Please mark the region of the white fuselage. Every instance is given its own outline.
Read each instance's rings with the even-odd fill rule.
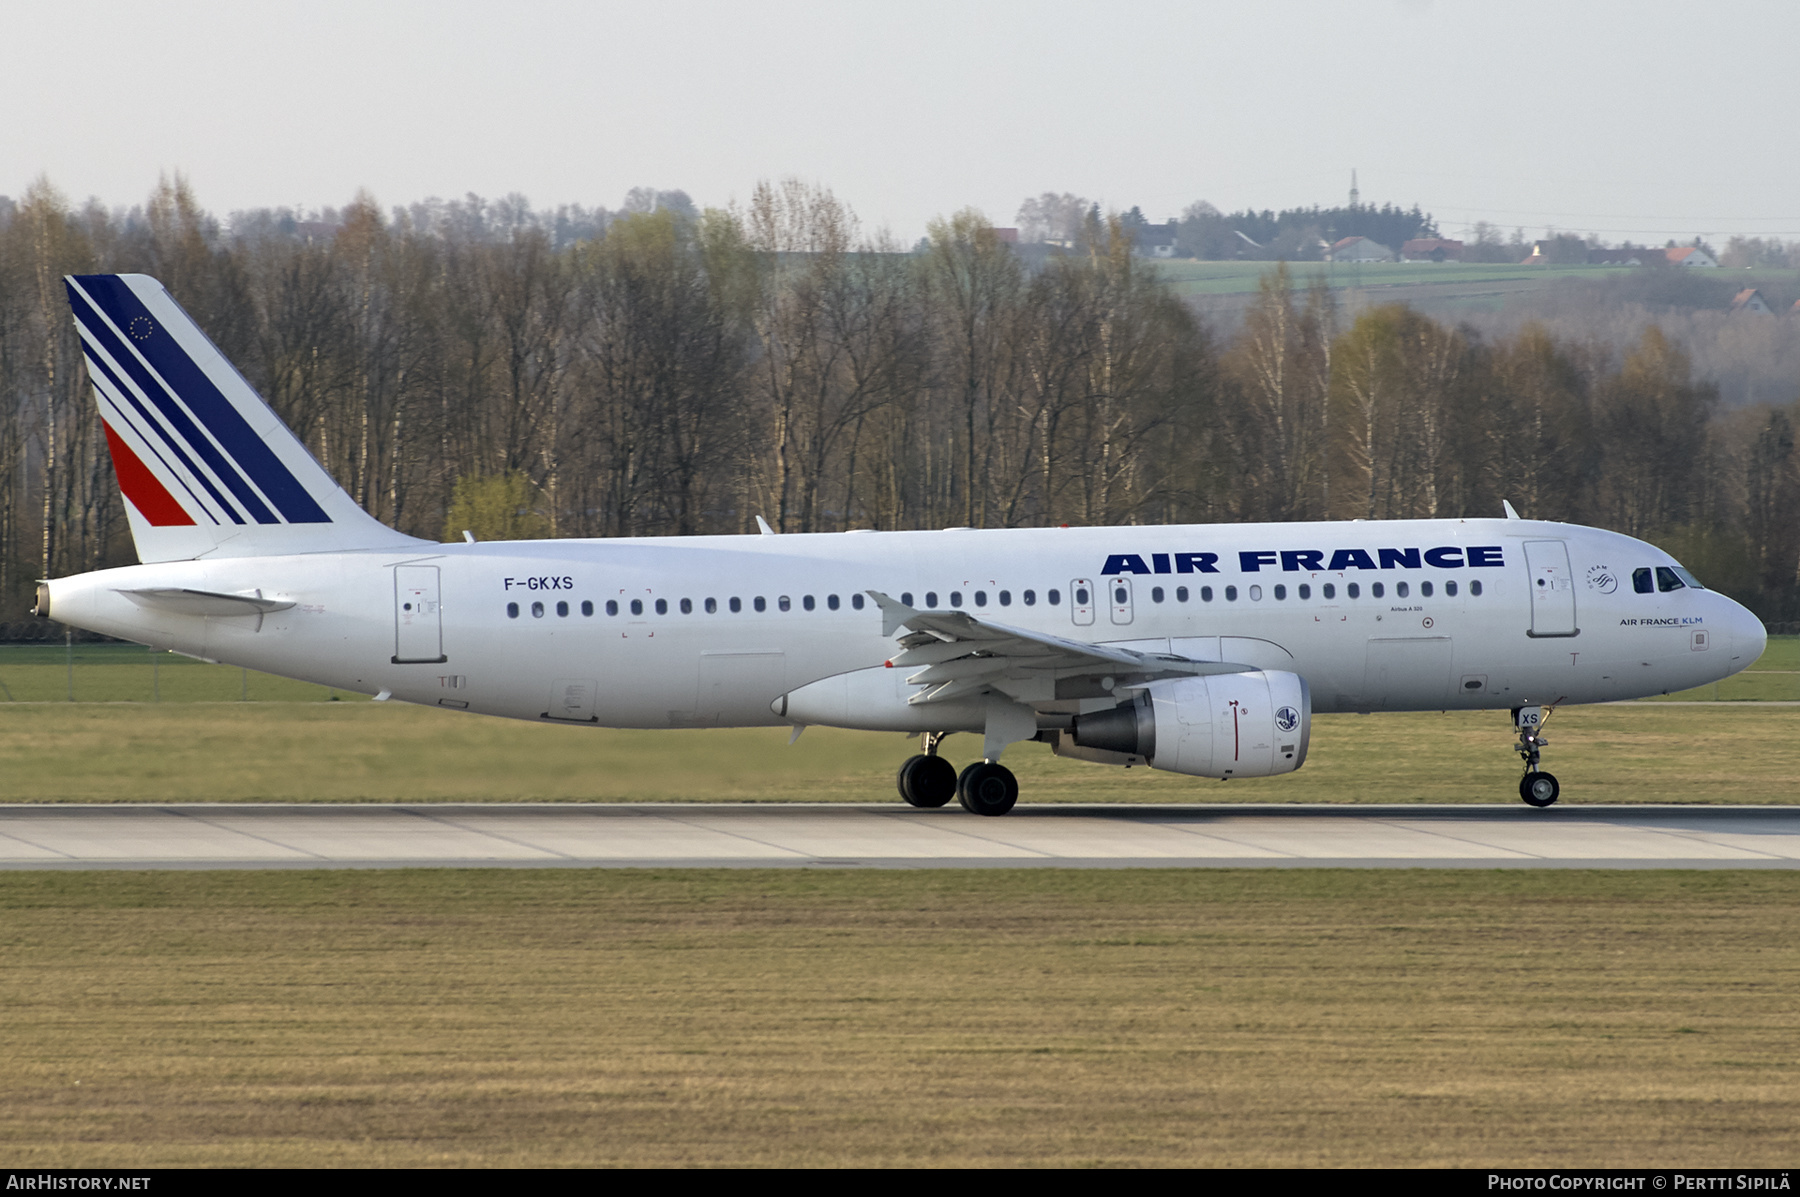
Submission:
[[[616,727],[746,726],[791,723],[771,708],[783,695],[821,679],[882,665],[896,650],[867,591],[881,591],[919,609],[957,607],[978,619],[1061,637],[1297,673],[1309,682],[1315,711],[1476,709],[1610,701],[1681,690],[1723,678],[1751,663],[1765,643],[1761,623],[1725,595],[1692,588],[1636,592],[1633,571],[1676,563],[1645,542],[1589,528],[1531,520],[1479,520],[992,530],[509,542],[162,563],[102,571],[50,582],[50,615],[65,623],[195,656],[399,700],[510,717]],[[247,595],[294,605],[266,613],[207,615],[172,610],[128,595],[161,588]],[[851,726],[960,731],[954,711],[906,710],[906,684],[896,678],[895,711],[846,719]]]

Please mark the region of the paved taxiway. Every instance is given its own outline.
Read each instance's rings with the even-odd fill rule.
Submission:
[[[1555,867],[1800,868],[1800,807],[1561,806],[1541,811],[1518,806],[1022,806],[1006,818],[982,819],[955,808],[921,812],[895,805],[474,805],[312,805],[0,806],[0,868],[155,868],[791,866],[954,867]]]

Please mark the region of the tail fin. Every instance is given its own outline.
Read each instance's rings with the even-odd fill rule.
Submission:
[[[414,546],[425,543],[403,535],[370,517],[343,491],[157,280],[145,275],[84,275],[64,278],[137,550],[142,562]]]

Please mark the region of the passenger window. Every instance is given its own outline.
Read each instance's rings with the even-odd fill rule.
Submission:
[[[1638,568],[1633,571],[1633,585],[1635,593],[1649,594],[1654,592],[1654,582],[1651,568]]]
[[[1029,606],[1035,605],[1036,597],[1034,590],[1027,589],[1022,594],[1022,601],[1024,605]]]
[[[1285,601],[1287,596],[1285,584],[1278,584],[1273,587],[1273,597],[1278,601]]]
[[[1237,600],[1238,594],[1236,586],[1225,586],[1224,595],[1226,601],[1233,602]]]
[[[753,607],[756,612],[761,613],[766,611],[767,607],[765,596],[756,596],[753,600]]]
[[[1423,581],[1420,588],[1422,597],[1428,598],[1433,596],[1434,587],[1432,581]]]
[[[1184,586],[1177,587],[1175,592],[1176,600],[1181,603],[1185,603],[1189,601],[1189,590]]]
[[[1252,601],[1261,602],[1263,595],[1262,588],[1258,585],[1252,585],[1249,589],[1248,597]]]
[[[609,616],[617,616],[619,612],[619,607],[616,600],[608,600],[605,605],[606,614]]]
[[[1010,591],[1004,590],[1000,590],[997,597],[1000,606],[1005,607],[1011,605],[1012,596]]]
[[[913,606],[913,594],[910,592],[902,592],[901,597],[901,602],[905,605],[910,607]]]
[[[952,607],[959,608],[962,606],[962,594],[959,590],[950,594],[950,604]]]
[[[708,597],[704,602],[704,609],[707,614],[712,614],[717,613],[718,607],[716,598]]]
[[[556,605],[556,612],[559,617],[567,617],[570,611],[569,604],[565,601],[559,601]]]
[[[1200,597],[1203,602],[1209,603],[1214,600],[1214,594],[1211,586],[1203,586],[1200,591]]]
[[[668,603],[666,599],[658,598],[655,602],[655,610],[657,615],[666,615],[668,612]]]
[[[684,597],[679,602],[679,609],[682,614],[691,614],[693,610],[693,605],[691,599]]]
[[[728,604],[730,613],[740,613],[742,609],[742,603],[740,598],[734,596],[729,599]]]
[[[584,617],[591,617],[594,613],[594,603],[590,600],[584,600],[581,605],[581,612]]]
[[[1346,591],[1347,597],[1353,600],[1360,597],[1360,588],[1359,583],[1352,582],[1347,584]]]
[[[1479,580],[1472,580],[1469,585],[1469,591],[1472,596],[1481,596],[1483,592],[1483,583]]]
[[[986,591],[977,591],[974,595],[974,605],[978,607],[985,607],[988,597]]]
[[[777,601],[779,610],[783,612],[787,612],[791,610],[791,600],[789,596],[783,595],[778,597]]]
[[[1307,600],[1311,598],[1311,589],[1309,584],[1301,583],[1298,588],[1298,598],[1302,600]]]
[[[1374,582],[1371,587],[1371,593],[1372,597],[1379,599],[1384,597],[1385,590],[1384,583],[1380,582]]]
[[[1127,605],[1130,600],[1129,591],[1123,587],[1115,587],[1113,602],[1121,606]]]
[[[1074,602],[1079,606],[1087,606],[1090,602],[1090,593],[1084,585],[1083,587],[1077,587],[1074,593]]]
[[[1046,600],[1049,605],[1055,606],[1060,604],[1060,594],[1059,590],[1052,588],[1046,592]]]
[[[814,596],[810,595],[804,595],[802,601],[803,610],[810,611],[814,611],[816,606]]]
[[[1409,596],[1410,587],[1408,582],[1404,581],[1399,581],[1396,586],[1396,593],[1397,597],[1405,598]]]
[[[1151,597],[1153,602],[1160,603],[1164,602],[1164,590],[1160,587],[1153,587],[1151,591]]]
[[[851,596],[851,601],[852,607],[856,610],[860,610],[864,609],[865,603],[865,596],[859,592]]]
[[[935,609],[938,605],[938,597],[936,592],[927,592],[925,596],[925,603],[926,607]]]
[[[1334,600],[1336,596],[1334,583],[1327,583],[1323,585],[1322,592],[1323,598],[1327,600]]]
[[[1447,597],[1455,597],[1458,592],[1458,584],[1455,580],[1450,580],[1445,582],[1445,592]]]
[[[636,599],[630,600],[630,613],[635,616],[642,615],[644,611],[642,600]]]
[[[542,618],[545,613],[545,608],[543,602],[534,602],[531,607],[531,613],[534,618]]]
[[[840,598],[835,594],[827,596],[827,605],[828,609],[835,611],[840,608]]]
[[[517,619],[520,613],[518,604],[515,602],[509,602],[506,606],[506,611],[508,618]]]

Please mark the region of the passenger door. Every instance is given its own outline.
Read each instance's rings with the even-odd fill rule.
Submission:
[[[1558,540],[1524,542],[1531,591],[1531,637],[1574,636],[1579,630],[1576,621],[1575,593],[1566,542]]]
[[[1105,580],[1104,584],[1109,602],[1109,608],[1112,622],[1116,625],[1129,625],[1133,620],[1133,593],[1131,579],[1127,577],[1113,577]]]
[[[442,647],[441,608],[439,597],[439,568],[435,566],[403,566],[395,566],[395,613],[396,641],[392,663],[441,663],[447,660]]]

